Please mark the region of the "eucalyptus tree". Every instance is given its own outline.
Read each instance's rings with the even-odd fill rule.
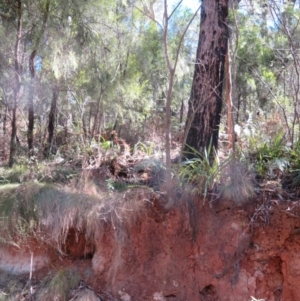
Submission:
[[[72,19],[80,18],[84,5],[80,5],[75,1],[67,1],[61,2],[54,0],[46,0],[42,1],[31,1],[26,7],[26,22],[32,25],[32,29],[28,33],[25,40],[27,47],[28,68],[27,79],[29,83],[28,88],[28,126],[27,137],[29,154],[33,156],[34,128],[36,118],[46,112],[37,111],[40,107],[41,100],[51,98],[48,127],[48,137],[44,152],[45,154],[49,154],[53,140],[55,123],[57,110],[57,103],[60,87],[63,84],[67,85],[68,80],[72,77],[72,72],[77,68],[76,58],[74,52],[74,40],[73,36],[77,29],[73,27]],[[43,145],[43,136],[40,142]],[[43,147],[39,144],[39,148]],[[40,124],[41,127],[45,125]]]
[[[218,149],[218,138],[220,121],[220,117],[222,106],[222,95],[224,75],[224,70],[225,56],[227,51],[228,33],[228,0],[215,1],[207,0],[203,0],[201,7],[201,15],[200,32],[192,88],[186,125],[186,145],[184,149],[186,158],[192,158],[197,155],[191,151],[192,148],[204,156],[205,152],[210,148]]]
[[[47,73],[47,80],[52,87],[51,105],[49,113],[48,139],[44,155],[49,156],[54,134],[54,124],[65,126],[61,120],[66,118],[56,118],[57,114],[61,116],[68,115],[68,126],[79,129],[78,133],[83,132],[83,141],[87,141],[99,136],[103,126],[112,126],[118,121],[122,124],[127,118],[134,122],[139,121],[143,111],[149,105],[146,83],[147,79],[142,79],[142,72],[137,57],[138,32],[134,28],[131,18],[131,7],[120,2],[95,0],[75,5],[63,3],[55,6],[55,10],[51,12],[48,22],[46,41],[41,47],[42,65],[42,73]],[[64,104],[58,105],[58,96]],[[59,37],[55,32],[59,31]]]
[[[34,105],[36,97],[36,90],[37,86],[36,75],[36,69],[41,67],[37,61],[37,57],[40,61],[40,55],[39,50],[47,38],[45,34],[47,23],[50,13],[50,4],[54,2],[50,0],[40,1],[15,0],[13,1],[2,1],[0,6],[1,26],[10,38],[7,41],[7,49],[1,53],[2,59],[6,62],[4,75],[2,78],[2,91],[5,91],[10,103],[11,119],[11,132],[10,147],[9,166],[11,166],[16,162],[17,146],[17,126],[24,126],[17,114],[19,110],[23,111],[27,107],[28,115],[28,129],[27,133],[28,149],[32,150],[33,146],[34,114]],[[6,77],[13,78],[13,85],[8,84]],[[27,106],[25,100],[27,97]]]
[[[6,1],[2,2],[0,7],[1,25],[2,29],[12,38],[12,42],[7,49],[8,53],[3,53],[2,58],[6,63],[6,68],[5,72],[12,82],[13,84],[8,87],[3,88],[10,90],[6,93],[12,94],[11,101],[11,110],[12,114],[11,119],[10,152],[9,159],[9,166],[14,165],[17,148],[17,112],[23,93],[23,85],[22,78],[23,74],[24,46],[23,23],[23,0],[16,0],[14,1]]]
[[[184,48],[187,54],[189,48],[184,42],[186,27],[193,16],[193,12],[179,11],[178,7],[165,19],[168,24],[158,26],[133,7],[132,3],[121,1],[91,0],[83,2],[78,0],[69,0],[65,1],[49,0],[36,1],[20,0],[0,2],[1,21],[1,33],[4,39],[7,31],[7,43],[0,48],[0,66],[3,71],[0,78],[2,101],[4,105],[11,109],[12,130],[11,137],[10,166],[16,160],[17,124],[22,129],[21,134],[27,129],[27,144],[31,155],[34,148],[39,151],[44,148],[44,156],[48,158],[56,139],[58,145],[58,129],[69,128],[64,134],[64,138],[68,137],[69,130],[75,130],[88,141],[100,135],[103,127],[112,127],[117,124],[128,127],[140,128],[150,114],[160,109],[161,101],[166,96],[169,108],[173,88],[179,89],[172,101],[177,106],[188,84],[186,61],[180,57],[180,50]],[[28,114],[27,120],[18,118],[17,114],[18,110]],[[154,19],[155,13],[152,1],[147,11]],[[169,82],[171,69],[172,81]],[[136,5],[143,6],[137,0]]]
[[[1,115],[0,122],[2,122],[2,141],[3,141],[1,149],[3,154],[3,158],[7,158],[7,151],[8,147],[7,138],[7,131],[8,121],[10,117],[10,112],[12,108],[14,93],[13,95],[14,81],[14,62],[13,58],[14,50],[14,46],[12,42],[16,39],[15,32],[12,31],[10,27],[13,21],[12,10],[8,2],[4,2],[0,4],[0,37],[2,42],[0,46],[0,99]]]
[[[44,157],[48,159],[53,150],[54,140],[58,124],[63,130],[63,141],[66,142],[68,133],[68,127],[71,121],[72,109],[71,105],[72,99],[70,92],[75,88],[74,83],[75,73],[79,64],[79,48],[85,38],[84,26],[88,24],[84,17],[84,15],[88,7],[87,3],[83,3],[75,0],[73,1],[55,2],[52,7],[48,22],[47,35],[44,36],[45,43],[41,47],[42,66],[40,77],[44,76],[44,81],[50,88],[47,92],[47,97],[51,100],[46,109],[48,113],[47,133],[47,140],[44,146]]]
[[[238,111],[237,118],[237,122],[241,122],[247,111],[253,114],[259,111],[263,113],[271,121],[273,114],[283,122],[276,122],[276,126],[269,132],[268,139],[273,139],[275,134],[286,132],[286,138],[293,144],[297,139],[297,125],[299,121],[298,107],[299,101],[298,97],[299,93],[299,77],[297,71],[299,64],[298,56],[299,40],[299,9],[294,1],[281,2],[279,1],[274,1],[252,2],[252,7],[245,6],[242,0],[242,10],[236,12],[236,18],[238,26],[239,38],[236,66],[236,106]]]
[[[101,129],[104,125],[112,127],[119,122],[121,125],[127,119],[133,122],[138,121],[146,105],[146,99],[144,95],[146,90],[146,80],[142,78],[142,72],[138,61],[137,54],[138,33],[135,29],[131,17],[131,7],[120,2],[112,2],[99,3],[94,6],[90,6],[90,10],[87,14],[90,23],[87,32],[87,41],[81,45],[79,57],[79,65],[78,72],[75,73],[75,83],[77,91],[73,95],[81,111],[81,121],[83,125],[85,135],[92,139],[100,133]],[[99,13],[95,14],[96,9]]]
[[[91,139],[99,132],[104,114],[106,98],[112,98],[120,78],[121,70],[125,74],[121,63],[125,62],[122,46],[123,41],[127,39],[125,28],[117,28],[121,16],[116,14],[120,7],[120,3],[105,1],[89,1],[83,3],[79,1],[66,1],[62,3],[57,2],[51,11],[48,21],[47,33],[44,37],[45,42],[40,48],[40,54],[42,58],[42,69],[40,73],[45,75],[47,83],[52,87],[48,96],[51,100],[48,127],[48,139],[43,153],[47,158],[51,152],[55,134],[55,126],[60,125],[64,130],[64,142],[68,137],[68,133],[76,127],[83,130],[84,136]],[[107,105],[111,110],[115,111],[112,105]]]
[[[288,136],[292,146],[300,139],[300,98],[299,94],[300,90],[300,62],[299,53],[300,41],[299,37],[300,29],[299,23],[300,17],[300,9],[295,6],[295,1],[289,1],[281,5],[280,4],[271,2],[268,6],[274,25],[277,29],[277,38],[274,44],[274,55],[277,67],[277,75],[276,82],[281,84],[282,88],[281,97],[276,96],[273,91],[270,91],[280,109],[281,108],[287,128]]]

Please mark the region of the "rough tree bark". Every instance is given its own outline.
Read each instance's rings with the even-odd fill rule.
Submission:
[[[227,51],[228,31],[228,0],[202,0],[200,31],[194,75],[185,132],[186,136],[183,156],[188,159],[197,156],[196,154],[191,152],[191,148],[195,149],[203,156],[205,151],[210,147],[218,149],[218,140],[220,119],[220,115],[222,107],[222,91],[224,75],[225,56]],[[214,155],[211,153],[211,161]]]

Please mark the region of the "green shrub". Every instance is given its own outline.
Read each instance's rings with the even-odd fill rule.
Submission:
[[[196,149],[191,148],[192,153],[195,155],[195,158],[181,162],[181,167],[179,173],[179,177],[183,186],[187,185],[189,188],[192,187],[192,193],[204,196],[204,202],[208,194],[213,188],[215,181],[219,179],[221,174],[222,169],[224,169],[228,162],[220,162],[216,153],[214,153],[214,160],[211,164],[211,158],[210,154],[213,150],[210,148],[204,152],[204,155],[200,154]]]
[[[288,155],[289,149],[286,145],[286,142],[283,134],[278,134],[274,140],[271,144],[265,143],[261,146],[256,147],[255,153],[249,156],[254,158],[254,165],[258,173],[263,176],[267,174],[270,176],[276,176],[276,171],[283,172],[287,168],[289,164]]]

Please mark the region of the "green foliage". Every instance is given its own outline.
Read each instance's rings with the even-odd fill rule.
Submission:
[[[49,276],[44,279],[40,289],[37,291],[35,300],[40,301],[50,301],[54,300],[61,301],[66,301],[69,294],[71,290],[75,288],[78,284],[80,280],[79,274],[75,270],[67,269],[69,270],[62,269]]]
[[[288,157],[289,161],[289,165],[288,172],[284,178],[283,179],[283,186],[284,186],[290,190],[295,191],[296,189],[296,195],[299,195],[300,191],[299,189],[300,187],[300,144],[299,142],[294,145],[294,146],[289,152]]]
[[[291,183],[289,183],[291,184],[287,187],[291,189],[296,189],[298,190],[297,195],[299,195],[300,179],[300,169],[291,169],[290,174]]]
[[[27,123],[20,117],[18,121],[18,133],[20,141],[18,164],[13,169],[0,172],[0,185],[33,181],[67,183],[78,176],[76,168],[69,167],[68,162],[77,166],[99,166],[104,161],[117,157],[121,153],[111,141],[97,140],[106,129],[116,127],[122,138],[128,139],[135,150],[139,150],[151,157],[157,148],[162,149],[159,143],[149,141],[148,135],[153,129],[163,135],[164,112],[168,73],[162,45],[163,33],[158,25],[142,13],[144,2],[136,1],[133,6],[125,1],[110,1],[98,0],[84,1],[74,0],[72,4],[62,1],[51,2],[47,25],[40,38],[46,1],[33,0],[26,3],[22,10],[22,23],[24,35],[20,41],[20,56],[28,59],[33,46],[41,39],[35,63],[37,83],[34,91],[35,137],[36,160],[32,162],[27,161],[26,137]],[[242,147],[254,153],[252,162],[259,174],[275,177],[278,171],[299,170],[299,156],[297,142],[299,130],[296,115],[298,103],[297,94],[298,81],[295,67],[299,63],[292,51],[299,43],[299,28],[296,21],[299,17],[299,7],[288,4],[278,4],[277,23],[270,22],[272,16],[262,3],[256,2],[247,7],[230,13],[232,28],[232,55],[237,49],[232,75],[236,74],[233,101],[239,112],[235,116],[246,125],[246,111],[256,113],[257,109],[263,110],[274,121],[271,127],[264,127],[267,121],[253,123],[255,131],[252,138],[241,137]],[[14,84],[11,79],[15,77],[13,50],[16,36],[15,25],[17,14],[12,5],[7,1],[0,4],[0,12],[3,17],[0,26],[0,35],[2,42],[0,48],[0,99],[1,115],[7,108],[9,116],[13,103]],[[199,18],[191,26],[185,37],[176,70],[172,103],[172,131],[183,132],[183,123],[179,124],[179,114],[182,104],[184,117],[189,94],[198,36]],[[209,162],[209,154],[203,158],[184,163],[181,172],[190,184],[198,182],[200,194],[206,195],[219,177],[220,161]],[[55,84],[60,90],[56,111],[56,123],[51,160],[62,159],[66,164],[54,169],[40,162],[47,137],[50,104]],[[181,35],[193,12],[180,5],[169,20],[168,45],[172,61]],[[24,71],[20,76],[24,86],[22,101],[18,104],[19,116],[27,116],[27,98],[30,92],[27,83],[31,80],[29,72]],[[286,140],[296,146],[286,150],[284,141],[277,134],[286,132]],[[148,168],[159,173],[164,167],[152,162]],[[27,71],[28,61],[24,60],[19,69]],[[108,184],[110,189],[118,190],[114,183]],[[7,123],[6,132],[11,131]],[[9,147],[7,138],[5,144]]]
[[[294,144],[292,148],[287,142],[283,135],[278,134],[273,141],[269,143],[265,143],[261,146],[257,146],[255,151],[249,154],[250,161],[253,167],[259,175],[267,179],[277,180],[281,179],[282,186],[289,191],[299,195],[300,179],[300,163],[299,159],[300,155],[300,150],[299,143]]]
[[[108,191],[112,192],[115,191],[123,191],[127,190],[128,186],[127,183],[126,183],[122,181],[118,181],[110,178],[111,179],[106,180],[106,184]]]
[[[145,143],[143,143],[140,141],[134,145],[133,153],[134,153],[139,150],[146,154],[146,156],[150,156],[154,154],[154,144],[153,142],[149,142],[148,145]]]
[[[1,175],[0,178],[0,185],[4,185],[9,183],[9,181],[6,177],[6,176]]]
[[[274,27],[272,13],[265,8],[262,3],[257,2],[250,6],[249,10],[243,11],[242,10],[235,12],[236,20],[238,27],[238,45],[233,40],[233,47],[238,46],[237,61],[237,93],[241,96],[239,106],[239,108],[244,108],[257,110],[258,107],[273,112],[280,109],[281,111],[279,98],[284,94],[281,76],[284,76],[282,72],[286,55],[285,47],[288,43],[288,39],[283,32]],[[277,17],[281,19],[281,12],[278,11]],[[277,23],[285,23],[282,20]],[[277,57],[281,57],[280,61]]]
[[[221,163],[218,159],[217,154],[210,148],[206,150],[203,157],[196,149],[191,148],[191,152],[195,155],[195,158],[182,162],[182,164],[179,172],[179,176],[181,180],[183,186],[187,186],[188,188],[192,187],[192,193],[203,196],[205,200],[209,192],[213,189],[215,181],[219,179],[222,169],[226,166],[227,162],[223,162]],[[211,152],[214,152],[214,160],[211,164]]]
[[[263,175],[267,173],[272,174],[275,170],[279,169],[282,173],[287,166],[288,166],[289,162],[287,155],[288,148],[287,148],[285,143],[284,135],[278,133],[274,140],[271,144],[265,143],[261,146],[256,147],[256,150],[254,154],[255,158],[255,165],[257,170],[260,175]],[[254,140],[251,144],[255,144]]]
[[[36,209],[36,201],[32,198],[28,198],[27,192],[34,193],[40,187],[36,184],[32,185],[27,185],[28,189],[25,194],[21,185],[16,185],[8,184],[10,185],[5,185],[0,188],[0,210],[2,217],[0,221],[1,228],[0,239],[3,242],[14,244],[19,241],[27,241],[28,238],[34,236],[33,234],[36,230],[38,221]]]
[[[66,183],[77,177],[78,173],[78,169],[72,166],[56,166],[50,165],[44,162],[36,163],[27,162],[27,164],[14,165],[13,168],[4,168],[0,170],[0,186],[3,185],[17,183],[24,183],[28,181],[37,181],[47,183]]]
[[[112,141],[108,140],[105,140],[104,138],[100,139],[102,140],[100,144],[101,149],[105,150],[106,151],[112,148],[113,144]]]
[[[272,87],[276,84],[276,73],[268,68],[267,67],[263,67],[261,73],[264,80],[266,82]]]
[[[28,165],[22,164],[21,165],[17,164],[19,165],[14,165],[13,168],[4,171],[4,176],[7,183],[7,181],[10,183],[20,183],[27,179],[30,172]]]
[[[195,194],[204,196],[204,202],[210,191],[215,191],[221,199],[226,199],[234,202],[238,205],[243,204],[255,195],[254,187],[251,174],[247,165],[243,157],[237,152],[224,160],[220,161],[216,153],[214,153],[214,161],[212,162],[212,158],[210,155],[212,150],[209,148],[203,156],[198,152],[192,148],[192,153],[197,156],[193,159],[189,160],[183,162],[180,169],[179,174],[183,187],[187,187],[188,190]]]
[[[33,237],[38,229],[39,218],[38,214],[38,210],[41,200],[39,196],[46,190],[51,188],[42,184],[34,183],[29,183],[26,185],[13,185],[11,184],[0,187],[0,211],[2,215],[1,224],[2,231],[0,232],[1,240],[8,243],[12,243],[14,241],[26,241],[29,237]]]
[[[19,184],[5,184],[7,185],[0,186],[0,211],[2,216],[6,217],[12,212],[14,204],[14,202],[17,197],[16,188],[19,187]]]
[[[59,96],[55,112],[56,126],[52,148],[53,154],[60,152],[63,158],[71,158],[80,157],[94,162],[96,149],[87,142],[100,135],[102,130],[114,126],[117,122],[119,127],[126,128],[128,133],[135,132],[134,143],[145,135],[145,128],[149,128],[149,116],[154,115],[164,107],[166,86],[168,73],[162,45],[162,33],[156,23],[125,1],[103,1],[93,0],[85,2],[74,0],[70,6],[67,2],[50,2],[50,8],[46,26],[42,31],[43,18],[45,13],[46,1],[33,0],[22,9],[22,25],[25,33],[20,46],[20,56],[29,59],[33,45],[38,45],[35,66],[36,75],[39,79],[33,91],[28,91],[28,85],[24,85],[24,96],[19,104],[20,116],[27,116],[27,108],[26,101],[29,93],[33,92],[35,115],[42,117],[35,119],[34,141],[38,156],[37,160],[41,161],[47,138],[47,131],[51,101],[53,97],[53,88],[58,84]],[[1,16],[7,16],[0,25],[0,34],[3,42],[0,48],[0,84],[1,110],[12,106],[14,67],[13,49],[16,35],[14,24],[17,15],[12,6],[7,3],[0,7]],[[197,29],[196,24],[186,37],[179,61],[173,98],[174,110],[178,111],[181,101],[187,97],[190,86],[189,78],[193,65],[187,63],[194,55],[196,45],[193,39]],[[168,39],[171,57],[173,56],[181,33],[192,14],[190,10],[182,7],[173,14],[170,21],[171,27]],[[24,152],[27,152],[26,143],[27,122],[18,120],[18,132]],[[29,72],[22,72],[20,79],[26,83],[31,80]],[[65,139],[61,142],[59,129],[68,130],[63,135]],[[22,181],[17,173],[15,179],[8,179],[9,182]],[[20,69],[25,70],[29,63],[26,59]],[[106,150],[111,148],[103,141],[102,148]],[[137,1],[134,6],[142,7],[144,3]],[[3,177],[0,181],[7,184],[7,178]],[[9,147],[8,140],[5,145]],[[56,159],[51,155],[51,160]]]
[[[298,141],[298,142],[294,144],[293,148],[290,149],[289,152],[290,163],[292,168],[300,168],[300,141]]]

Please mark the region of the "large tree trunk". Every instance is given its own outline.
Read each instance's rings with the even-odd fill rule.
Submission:
[[[227,51],[228,29],[227,23],[228,11],[228,0],[202,0],[200,31],[193,82],[186,125],[186,144],[184,148],[184,158],[192,158],[197,155],[191,152],[191,147],[203,156],[206,150],[210,147],[218,149],[218,139],[221,109],[222,107],[222,92],[224,73],[225,56]]]
[[[17,32],[15,45],[14,50],[14,69],[15,73],[14,92],[13,106],[12,110],[11,133],[10,148],[9,163],[9,167],[12,167],[15,162],[16,153],[17,147],[17,110],[18,106],[21,96],[22,89],[21,88],[21,78],[20,55],[20,46],[22,35],[22,1],[18,0],[16,4],[17,6]]]

